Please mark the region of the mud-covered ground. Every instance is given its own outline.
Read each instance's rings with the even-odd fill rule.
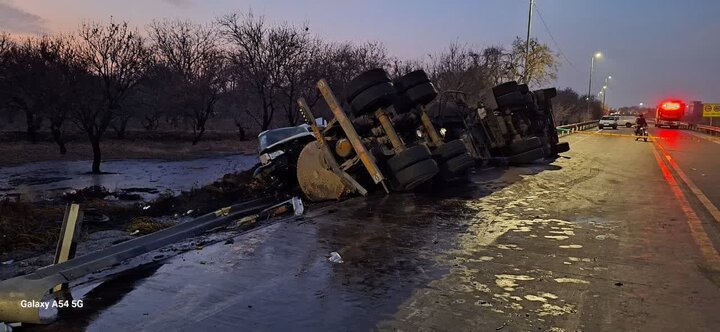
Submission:
[[[273,194],[252,180],[253,166],[243,167],[240,172],[232,172],[223,176],[218,173],[215,177],[219,179],[209,184],[178,192],[164,191],[146,200],[142,194],[147,194],[147,190],[136,188],[130,191],[122,190],[111,191],[101,186],[92,186],[77,190],[72,190],[51,199],[29,202],[6,197],[0,201],[0,280],[30,272],[39,267],[50,264],[54,255],[54,247],[58,237],[65,206],[71,202],[78,203],[85,214],[82,231],[83,236],[76,255],[81,255],[119,243],[132,237],[153,232],[231,204],[263,195]],[[153,193],[158,193],[157,188],[151,187]],[[193,170],[185,170],[191,177]]]

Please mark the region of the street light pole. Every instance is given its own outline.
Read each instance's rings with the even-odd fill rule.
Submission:
[[[530,0],[528,16],[527,34],[526,39],[525,52],[526,50],[525,59],[525,77],[527,77],[528,68],[530,53],[530,45],[531,25],[533,13],[534,0]],[[524,82],[527,83],[529,82]]]
[[[605,78],[605,80],[603,88],[603,94],[602,107],[604,111],[606,107],[606,98],[608,91],[608,83],[611,78],[612,80],[612,76],[609,76]]]
[[[596,52],[591,59],[591,63],[589,79],[589,83],[587,97],[587,112],[589,115],[590,111],[590,101],[592,86],[592,76],[594,69],[594,60],[595,58],[599,58],[603,55],[599,52]]]

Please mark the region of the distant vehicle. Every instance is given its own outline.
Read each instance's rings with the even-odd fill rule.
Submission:
[[[619,116],[618,123],[619,126],[625,126],[626,128],[630,128],[635,124],[636,120],[636,116]]]
[[[618,116],[603,116],[600,120],[598,124],[599,129],[603,129],[607,127],[611,127],[613,129],[617,129],[618,125]]]
[[[683,101],[677,100],[667,100],[660,103],[657,108],[656,111],[655,127],[660,127],[665,126],[677,129],[683,116],[686,109],[686,105]]]

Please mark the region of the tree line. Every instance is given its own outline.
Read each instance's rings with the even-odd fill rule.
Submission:
[[[157,20],[140,30],[124,22],[84,22],[75,33],[20,38],[0,31],[0,121],[10,121],[22,114],[29,141],[36,142],[40,130],[47,127],[62,154],[66,153],[64,135],[67,130],[81,130],[93,149],[92,172],[100,173],[102,139],[111,131],[119,138],[123,138],[132,119],[147,131],[158,130],[162,122],[175,128],[187,128],[193,132],[193,145],[201,141],[209,120],[220,113],[233,120],[241,137],[249,130],[266,130],[274,126],[297,125],[300,121],[295,99],[303,95],[312,108],[322,99],[314,85],[321,78],[326,78],[339,94],[351,78],[368,69],[383,67],[396,77],[421,67],[427,71],[441,90],[464,90],[473,99],[474,91],[509,80],[517,80],[537,87],[555,81],[558,64],[557,55],[546,45],[531,39],[530,53],[526,54],[524,40],[517,38],[508,49],[501,46],[475,48],[455,43],[442,52],[419,59],[401,59],[390,56],[381,43],[327,42],[312,34],[307,25],[269,24],[263,17],[252,14],[233,13],[220,17],[208,25],[181,20]],[[568,118],[584,112],[569,110]]]

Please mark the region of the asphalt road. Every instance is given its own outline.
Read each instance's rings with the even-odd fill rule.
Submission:
[[[58,323],[30,330],[87,330],[94,331],[183,330],[244,331],[248,330],[339,331],[393,330],[504,331],[720,331],[720,225],[701,197],[719,207],[718,142],[678,130],[650,130],[658,138],[650,142],[634,142],[629,129],[568,135],[571,151],[552,163],[513,168],[477,170],[467,182],[421,193],[350,199],[338,204],[312,209],[303,220],[277,223],[229,241],[207,246],[131,271],[102,284],[85,294],[85,309],[61,313]],[[342,256],[344,263],[333,263],[327,260],[333,250]]]

